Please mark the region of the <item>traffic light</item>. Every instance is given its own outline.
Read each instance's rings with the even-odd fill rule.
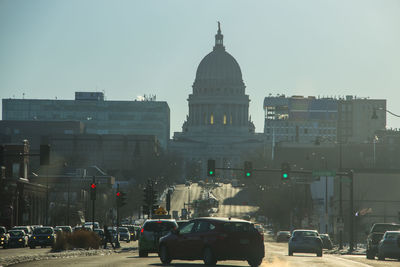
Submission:
[[[207,176],[209,176],[214,177],[215,175],[215,160],[208,160],[207,165]]]
[[[47,165],[49,165],[50,159],[50,145],[46,144],[48,145],[40,145],[40,166]]]
[[[96,184],[94,183],[93,182],[90,186],[90,199],[92,200],[96,200]]]
[[[286,162],[285,162],[281,164],[281,179],[282,181],[286,181],[290,180],[290,164]]]
[[[126,201],[126,194],[124,192],[120,191],[119,190],[116,194],[116,197],[117,207],[121,207],[127,204]]]
[[[245,161],[244,164],[244,174],[245,178],[250,178],[252,175],[252,162],[248,161]]]

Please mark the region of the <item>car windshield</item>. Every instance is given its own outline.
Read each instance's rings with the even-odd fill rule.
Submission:
[[[67,232],[71,232],[71,229],[68,227],[59,227],[63,230],[61,231]]]
[[[0,234],[2,234],[6,233],[6,232],[4,228],[0,228]]]
[[[400,230],[400,225],[392,224],[377,224],[373,226],[372,232],[376,232],[381,233],[388,231],[393,231]]]
[[[126,228],[119,228],[119,232],[122,233],[127,233],[128,231],[128,229]]]
[[[46,234],[48,235],[53,233],[53,230],[50,228],[36,228],[33,233],[36,235]]]
[[[398,233],[393,232],[389,233],[386,233],[384,238],[387,239],[396,239],[400,236],[400,232]]]
[[[223,224],[223,229],[227,232],[251,232],[255,230],[255,229],[252,224],[244,222],[229,222]]]
[[[168,231],[176,227],[176,223],[175,223],[171,221],[151,221],[153,222],[149,222],[145,223],[144,227],[143,227],[145,231],[160,232]]]
[[[98,229],[94,229],[94,232],[101,235],[104,234],[103,231],[104,230]]]
[[[296,231],[295,233],[294,231],[294,236],[297,237],[316,237],[319,235],[316,232],[312,231]]]
[[[9,233],[11,237],[22,237],[24,235],[23,232],[24,231],[10,231]]]

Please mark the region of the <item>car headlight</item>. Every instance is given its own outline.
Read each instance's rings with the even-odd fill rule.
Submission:
[[[4,240],[4,237],[1,237],[1,240]]]
[[[48,236],[48,239],[50,239],[50,236]]]
[[[22,242],[23,240],[20,238],[18,241]]]
[[[36,239],[36,236],[34,236],[33,239]]]

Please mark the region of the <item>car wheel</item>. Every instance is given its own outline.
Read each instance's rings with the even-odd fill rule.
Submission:
[[[261,259],[257,259],[257,258],[255,259],[250,259],[248,260],[248,264],[252,267],[256,267],[260,266],[262,262],[262,257]]]
[[[209,247],[207,247],[204,249],[203,260],[205,264],[206,265],[211,266],[215,266],[217,262],[217,261],[212,251]]]
[[[139,257],[147,257],[148,256],[148,252],[142,251],[143,250],[139,250]]]
[[[293,251],[289,250],[288,253],[289,256],[293,256]]]
[[[32,245],[31,244],[30,249],[35,249],[37,247]]]
[[[159,255],[160,259],[163,264],[169,264],[172,260],[168,252],[167,246],[166,245],[162,245],[160,248],[160,252]]]
[[[370,253],[372,252],[368,250],[366,252],[366,258],[369,259],[373,259],[376,257],[372,254],[374,253]]]
[[[385,260],[385,256],[381,254],[378,254],[378,260]]]
[[[317,256],[320,257],[322,257],[323,253],[322,250],[318,252],[317,251]]]

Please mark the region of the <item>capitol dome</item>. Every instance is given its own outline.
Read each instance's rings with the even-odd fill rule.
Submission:
[[[223,35],[221,34],[220,25],[218,27],[218,32],[215,36],[215,45],[213,51],[206,55],[202,60],[199,65],[197,69],[196,76],[193,86],[194,90],[204,88],[212,89],[221,88],[243,88],[244,86],[242,75],[240,67],[235,58],[225,51],[225,47],[223,45]]]

